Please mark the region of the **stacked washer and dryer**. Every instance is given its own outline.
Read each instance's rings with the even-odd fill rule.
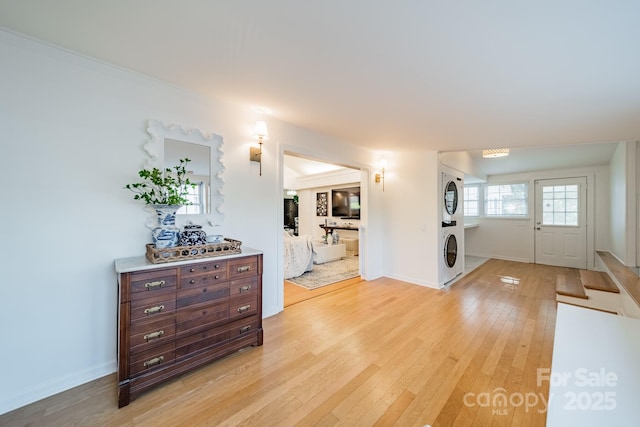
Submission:
[[[440,188],[442,189],[440,200],[441,208],[441,222],[440,231],[441,235],[440,246],[440,272],[439,276],[440,280],[440,285],[444,286],[463,273],[464,267],[464,224],[463,201],[463,174],[458,175],[453,170],[448,173],[443,171],[441,174],[441,184]]]

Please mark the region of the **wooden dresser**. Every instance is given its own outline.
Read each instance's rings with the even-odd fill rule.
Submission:
[[[262,315],[262,252],[243,247],[240,254],[162,264],[151,264],[143,256],[116,260],[115,267],[118,274],[119,303],[118,322],[118,407],[125,406],[143,392],[170,379],[249,346],[258,346],[263,344]]]

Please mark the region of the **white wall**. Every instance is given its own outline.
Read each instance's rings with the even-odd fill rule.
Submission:
[[[282,147],[315,154],[317,147],[348,164],[365,165],[373,164],[373,154],[318,134],[257,115],[247,106],[234,106],[202,98],[186,91],[0,31],[0,127],[3,133],[0,176],[4,201],[0,222],[5,226],[2,254],[3,276],[0,292],[3,308],[0,312],[0,338],[3,344],[0,362],[4,369],[0,383],[0,414],[7,411],[114,371],[116,367],[116,335],[117,289],[113,261],[117,258],[142,255],[150,236],[143,207],[123,186],[136,180],[146,156],[142,148],[148,138],[145,129],[148,118],[223,135],[225,221],[220,231],[225,235],[243,241],[244,245],[264,251],[263,302],[265,317],[282,311]],[[379,212],[369,214],[366,225],[371,229],[368,245],[374,248],[367,253],[367,273],[372,279],[382,274],[382,253],[378,250],[383,218]],[[258,176],[258,165],[248,161],[249,146],[255,144],[250,131],[256,119],[267,119],[272,137],[264,144],[262,177]],[[370,207],[382,210],[378,194],[371,197]]]
[[[385,172],[385,191],[382,192],[381,185],[375,184],[374,192],[381,193],[384,200],[384,212],[385,222],[383,243],[384,249],[384,268],[385,276],[435,288],[439,288],[439,240],[439,191],[438,187],[439,165],[437,152],[432,152],[400,152],[387,156],[388,166]]]
[[[539,171],[520,174],[496,175],[488,177],[488,184],[528,182],[529,188],[529,214],[526,218],[518,219],[507,219],[480,217],[471,221],[479,223],[478,227],[465,230],[465,254],[524,262],[534,262],[535,258],[534,247],[534,180],[539,179],[549,179],[567,177],[587,176],[587,182],[588,188],[587,213],[589,225],[588,234],[588,268],[594,268],[593,250],[609,250],[610,245],[609,234],[609,166],[603,166],[595,167],[558,170]]]
[[[635,266],[636,208],[635,170],[636,152],[636,143],[623,143],[619,143],[610,163],[610,193],[611,197],[610,208],[611,221],[610,225],[611,241],[611,252],[623,263],[628,266]]]
[[[439,159],[442,164],[453,168],[463,173],[468,176],[473,177],[473,182],[481,181],[485,182],[488,176],[477,168],[471,156],[468,152],[459,152],[444,152],[439,154]]]

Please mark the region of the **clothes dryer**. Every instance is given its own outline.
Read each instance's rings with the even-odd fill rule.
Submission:
[[[462,179],[446,173],[442,173],[442,197],[441,201],[442,205],[442,226],[445,227],[456,226],[458,222],[463,219],[462,198]]]

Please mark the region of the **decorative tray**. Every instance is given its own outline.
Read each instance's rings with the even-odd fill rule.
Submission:
[[[241,241],[228,238],[224,238],[224,241],[219,243],[211,243],[189,246],[178,246],[167,248],[156,248],[154,244],[146,244],[146,258],[153,264],[195,259],[213,257],[241,253]]]

